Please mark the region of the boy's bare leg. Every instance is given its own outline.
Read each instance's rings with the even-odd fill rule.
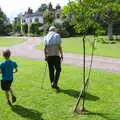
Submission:
[[[10,92],[11,96],[15,96],[12,89],[10,87]]]
[[[7,91],[9,90],[5,91],[5,95],[8,103],[10,106],[12,105],[9,99],[9,91]]]
[[[12,102],[14,103],[16,100],[16,98],[14,94],[12,89],[10,87],[10,93],[12,97]]]
[[[9,91],[5,91],[6,99],[9,100]]]

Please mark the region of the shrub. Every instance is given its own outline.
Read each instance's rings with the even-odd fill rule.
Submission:
[[[105,44],[116,44],[118,42],[116,41],[110,41],[102,37],[99,37],[95,40],[98,42]]]
[[[26,23],[22,25],[22,29],[24,34],[27,34],[28,32],[28,24]]]
[[[65,38],[70,36],[70,35],[66,29],[58,29],[58,32],[62,38]]]
[[[66,21],[64,21],[63,24],[64,27],[69,34],[70,36],[74,36],[78,33],[75,32],[74,25],[71,25],[70,22]]]
[[[95,40],[98,42],[105,44],[109,44],[109,41],[106,39],[102,37],[99,37]]]
[[[110,44],[116,44],[118,42],[116,41],[109,41]]]
[[[38,23],[32,23],[30,26],[30,33],[34,35],[32,36],[39,36],[44,32],[39,29],[42,25],[43,24],[36,22]]]
[[[54,23],[55,27],[56,25],[57,31],[61,36],[62,37],[69,37],[71,35],[69,33],[63,25],[62,23]]]

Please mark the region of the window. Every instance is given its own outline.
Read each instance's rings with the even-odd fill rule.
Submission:
[[[32,19],[30,17],[30,22],[32,22]]]
[[[39,22],[39,19],[37,18],[35,18],[35,22]]]
[[[56,17],[58,20],[60,18],[60,14],[57,14]]]
[[[22,19],[22,23],[26,22],[25,21],[25,19]]]

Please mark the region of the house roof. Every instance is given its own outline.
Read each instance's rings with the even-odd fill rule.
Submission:
[[[33,17],[40,17],[44,15],[40,12],[36,12],[34,13],[26,13],[22,16],[26,18]]]

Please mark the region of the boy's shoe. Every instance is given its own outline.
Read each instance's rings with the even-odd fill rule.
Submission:
[[[55,86],[55,89],[59,91],[61,89],[57,86]]]
[[[12,106],[12,102],[11,104],[10,100],[8,100],[8,105],[11,106]]]
[[[14,96],[12,96],[12,103],[16,102],[16,97]]]
[[[54,83],[52,81],[51,86],[53,89],[54,87]]]
[[[57,84],[52,83],[51,87],[52,85],[52,89],[53,88],[58,90],[59,88],[57,85]]]

